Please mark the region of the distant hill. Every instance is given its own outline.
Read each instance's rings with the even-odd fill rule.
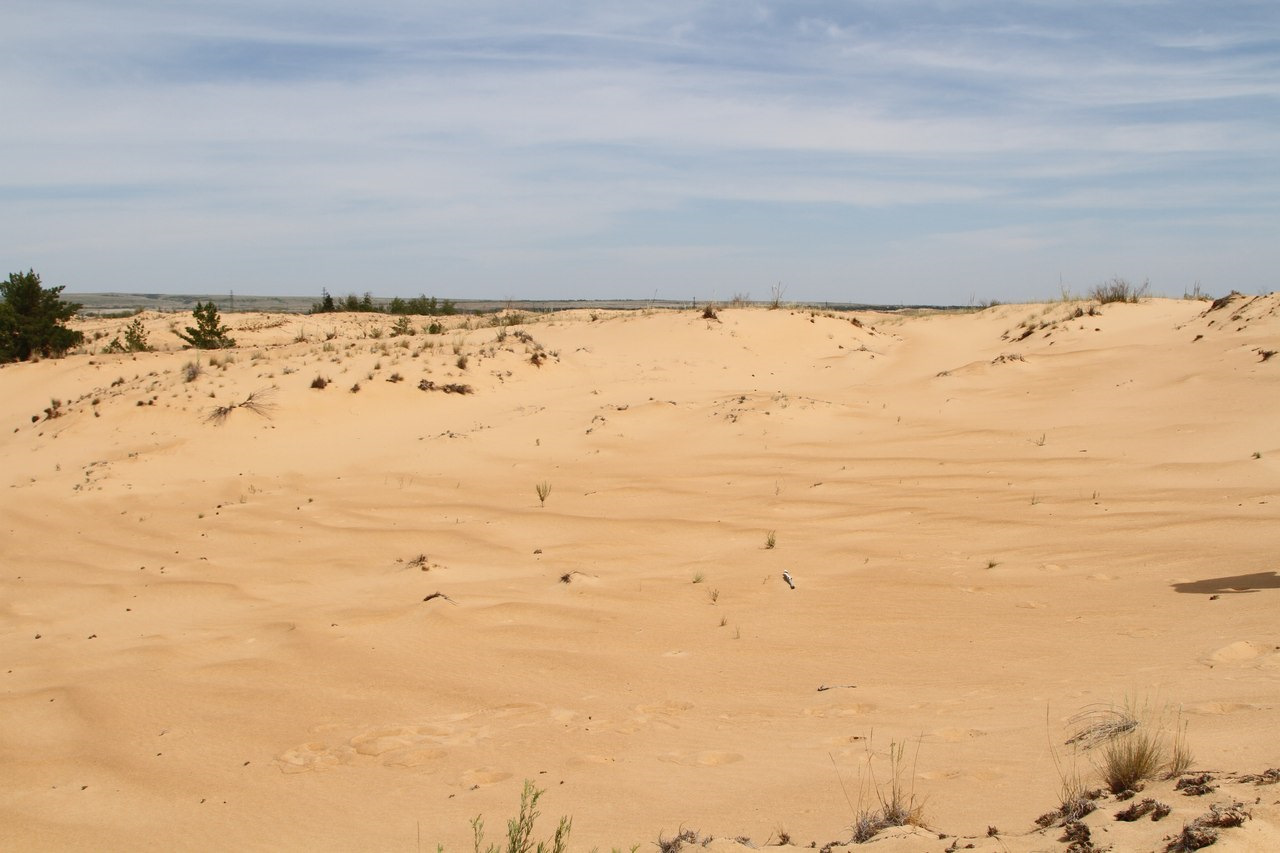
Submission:
[[[310,297],[204,294],[126,293],[113,292],[93,293],[68,293],[65,298],[82,304],[85,313],[93,314],[123,311],[148,310],[163,312],[188,312],[199,302],[213,301],[221,312],[308,313],[319,297]],[[634,310],[649,308],[690,308],[702,303],[671,300],[476,300],[458,299],[453,301],[459,313],[482,313],[508,309],[540,313],[577,309]],[[923,305],[875,305],[864,303],[815,302],[811,303],[787,303],[786,307],[819,308],[826,310],[845,310],[954,309],[963,306]],[[373,297],[375,306],[383,308],[392,300],[388,297]],[[745,303],[763,306],[768,302],[758,301]]]

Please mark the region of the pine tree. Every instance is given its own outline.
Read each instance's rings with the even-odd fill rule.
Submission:
[[[230,328],[220,324],[220,318],[215,304],[212,300],[206,304],[198,302],[192,313],[198,325],[186,327],[186,333],[177,332],[178,336],[191,345],[199,349],[214,349],[235,347],[236,341],[229,336]]]
[[[43,288],[39,275],[30,270],[25,273],[10,273],[7,282],[0,282],[0,293],[3,297],[0,307],[0,361],[22,361],[37,355],[45,357],[61,356],[69,349],[83,342],[83,333],[66,328],[63,323],[72,318],[82,306],[76,303],[63,302],[60,297],[63,287]]]

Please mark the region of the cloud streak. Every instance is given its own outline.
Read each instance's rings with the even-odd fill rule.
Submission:
[[[15,48],[0,58],[0,106],[23,130],[5,138],[0,186],[0,259],[76,289],[222,289],[233,265],[240,293],[363,290],[467,296],[648,296],[667,285],[693,297],[721,288],[762,292],[781,279],[795,299],[936,301],[1049,296],[1062,275],[1083,287],[1112,275],[1146,278],[1174,293],[1198,278],[1212,288],[1269,289],[1279,256],[1266,234],[1280,218],[1280,23],[1264,4],[967,3],[551,3],[290,2],[18,2],[6,13]]]

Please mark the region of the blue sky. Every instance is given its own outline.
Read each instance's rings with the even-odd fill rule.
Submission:
[[[1078,292],[1118,275],[1175,296],[1199,282],[1210,293],[1280,288],[1280,3],[1265,2],[1096,2],[1092,0],[773,2],[419,2],[399,0],[7,0],[0,7],[0,115],[0,274],[30,267],[70,292],[102,290],[316,295],[321,290],[467,298],[766,298],[776,283],[794,300],[956,303],[1056,297],[1062,284]]]

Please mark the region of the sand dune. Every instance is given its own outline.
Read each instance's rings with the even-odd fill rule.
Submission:
[[[488,318],[449,318],[445,334],[392,337],[384,316],[227,315],[240,346],[220,353],[185,352],[171,330],[189,317],[143,315],[157,353],[92,355],[1,367],[0,557],[0,844],[7,849],[471,849],[470,818],[483,812],[492,837],[514,811],[525,778],[545,788],[543,829],[572,813],[572,849],[628,847],[694,827],[705,836],[845,842],[870,765],[884,782],[889,743],[907,741],[928,827],[888,830],[874,850],[991,850],[1063,850],[1062,829],[1038,830],[1034,818],[1056,807],[1070,718],[1083,708],[1127,701],[1181,711],[1198,769],[1215,771],[1217,791],[1194,799],[1159,781],[1146,792],[1175,807],[1164,821],[1115,822],[1112,801],[1085,820],[1115,850],[1155,849],[1213,802],[1245,801],[1254,819],[1223,834],[1222,849],[1276,850],[1280,788],[1237,778],[1280,766],[1280,431],[1280,294],[1227,300],[1009,305],[966,314],[832,314],[802,310],[567,312],[494,327]],[[99,349],[126,321],[81,322]]]

